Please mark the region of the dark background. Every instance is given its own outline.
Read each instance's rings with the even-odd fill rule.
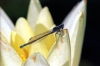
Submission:
[[[84,40],[81,59],[80,61],[80,65],[78,66],[100,66],[100,42],[99,44],[100,40],[100,28],[99,30],[100,24],[99,25],[100,19],[100,0],[88,0],[87,5],[87,18],[86,22],[87,22]],[[80,1],[81,0],[40,0],[40,2],[42,6],[42,7],[47,6],[48,6],[48,7],[50,11],[54,21],[56,25],[58,25],[64,20],[65,16],[69,13],[76,3]],[[29,0],[0,0],[0,5],[5,11],[7,13],[14,23],[15,23],[18,18],[22,16],[25,17],[26,17],[29,3]]]

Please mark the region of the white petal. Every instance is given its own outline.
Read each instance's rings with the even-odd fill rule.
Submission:
[[[1,52],[0,56],[1,54],[1,59],[0,59],[4,66],[21,66],[22,64],[22,60],[21,59],[14,49],[8,44],[7,44],[0,40]]]
[[[54,27],[54,23],[50,13],[48,7],[44,7],[41,11],[36,22],[35,28],[34,31],[35,35],[37,35],[47,31],[51,29],[50,28]],[[48,36],[47,35],[46,39],[43,40],[43,41],[47,47],[47,48],[49,51],[52,45],[53,43],[54,45],[55,39],[55,34],[52,34]],[[48,41],[51,40],[51,42]]]
[[[10,37],[11,29],[4,18],[0,15],[0,25],[1,23],[0,27],[0,31],[5,37],[10,44]]]
[[[42,9],[40,4],[39,1],[40,0],[30,0],[30,2],[28,12],[27,19],[32,29],[34,30],[34,27],[36,23],[37,18],[39,14],[39,13],[41,10]]]
[[[33,55],[28,58],[24,65],[25,66],[49,66],[49,65],[44,57],[38,52],[39,53],[34,53]]]
[[[50,30],[51,27],[54,26],[54,23],[51,15],[49,11],[48,7],[44,7],[41,11],[36,22],[36,24],[34,32],[36,35],[44,32],[48,30]],[[44,30],[40,30],[40,28],[42,29]]]
[[[67,28],[69,32],[70,39],[71,43],[71,66],[78,66],[80,58],[82,46],[84,34],[85,29],[86,17],[86,11],[85,13],[86,9],[85,11],[86,7],[86,1],[85,0],[80,2],[79,2],[70,13],[65,19],[63,23],[64,23],[65,27],[63,28]]]
[[[4,11],[0,6],[0,16],[2,16],[2,17],[8,25],[12,31],[14,28],[14,24],[13,23]]]
[[[51,49],[47,59],[49,64],[51,65],[49,66],[70,66],[71,53],[71,49],[70,44],[68,32],[69,31],[65,30],[61,32],[63,34],[59,35],[59,37],[57,41],[53,46]]]

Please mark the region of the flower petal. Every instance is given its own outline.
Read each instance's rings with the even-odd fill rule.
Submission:
[[[34,31],[35,35],[42,33],[46,31],[50,30],[50,27],[51,29],[54,25],[52,18],[49,11],[47,7],[44,7],[40,13],[36,23],[35,30]],[[46,45],[48,50],[50,50],[51,47],[53,43],[54,45],[55,39],[55,34],[52,34],[48,36],[43,40]]]
[[[9,43],[10,45],[10,37],[11,29],[4,18],[0,15],[0,25],[1,23],[0,28],[0,32],[2,33]]]
[[[21,66],[22,65],[22,61],[20,57],[12,47],[8,44],[7,44],[0,40],[1,52],[0,56],[1,54],[1,62],[2,62],[4,66]]]
[[[48,52],[47,48],[43,42],[36,42],[32,44],[30,48],[29,55],[29,56],[33,54],[35,52],[39,52],[46,58],[47,58]]]
[[[69,31],[69,33],[71,44],[71,66],[78,66],[80,58],[81,51],[82,47],[83,40],[85,28],[86,19],[86,15],[85,10],[86,12],[85,8],[86,10],[86,0],[80,2],[76,5],[78,6],[74,8],[71,12],[65,19],[63,23],[65,24],[65,29],[66,27]]]
[[[9,44],[9,43],[4,35],[0,32],[0,39],[4,42],[8,44]]]
[[[17,20],[15,28],[15,30],[24,40],[26,43],[27,43],[29,39],[33,36],[34,36],[33,32],[30,26],[25,18],[21,17]]]
[[[20,49],[21,44],[24,44],[26,42],[22,39],[23,38],[19,36],[21,35],[19,35],[14,31],[12,31],[11,34],[11,45],[17,52],[22,58],[25,62],[25,59],[29,58],[28,57],[28,50],[29,52],[28,46],[24,47],[26,48]]]
[[[42,9],[40,4],[38,0],[30,0],[30,2],[28,12],[27,19],[33,31],[34,29],[34,27],[36,23],[37,18],[39,14],[39,13],[41,10]]]
[[[8,25],[12,31],[14,28],[14,24],[13,23],[4,11],[0,6],[0,16],[2,16],[2,17]]]
[[[21,17],[17,20],[15,28],[15,30],[22,38],[25,42],[26,43],[27,43],[29,39],[33,36],[34,36],[33,32],[30,26],[26,20],[25,18]],[[28,53],[31,45],[28,45],[30,46],[27,46],[25,52],[27,49]],[[18,40],[18,39],[17,38],[17,40]]]
[[[51,49],[47,59],[49,64],[51,65],[49,66],[70,66],[71,62],[70,63],[71,59],[70,61],[71,57],[71,48],[69,38],[68,32],[65,28],[65,30],[61,31],[61,33],[58,38],[57,42],[55,43]]]
[[[49,65],[44,57],[39,53],[34,53],[33,55],[28,58],[24,65],[25,66],[49,66]]]

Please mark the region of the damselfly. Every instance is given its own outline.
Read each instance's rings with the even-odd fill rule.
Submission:
[[[21,45],[20,48],[22,48],[27,45],[31,44],[42,38],[51,34],[55,32],[57,33],[61,31],[63,29],[64,25],[65,24],[59,24],[61,25],[57,26],[50,30],[38,35],[34,36],[30,38],[28,43]]]

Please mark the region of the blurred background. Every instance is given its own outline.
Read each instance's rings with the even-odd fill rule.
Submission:
[[[99,27],[100,28],[99,24],[100,20],[100,0],[88,0],[87,5],[87,20],[86,20],[87,22],[84,40],[83,46],[82,53],[79,66],[100,66],[100,42],[99,44],[100,40],[100,31]],[[55,24],[58,25],[61,23],[62,23],[62,22],[67,15],[75,5],[76,4],[80,1],[82,0],[40,0],[40,2],[42,6],[42,7],[47,6],[48,6],[48,7],[53,18]],[[14,25],[16,21],[20,16],[21,18],[21,16],[26,18],[27,14],[28,7],[29,3],[29,0],[0,0],[0,5],[8,15],[14,23]]]

